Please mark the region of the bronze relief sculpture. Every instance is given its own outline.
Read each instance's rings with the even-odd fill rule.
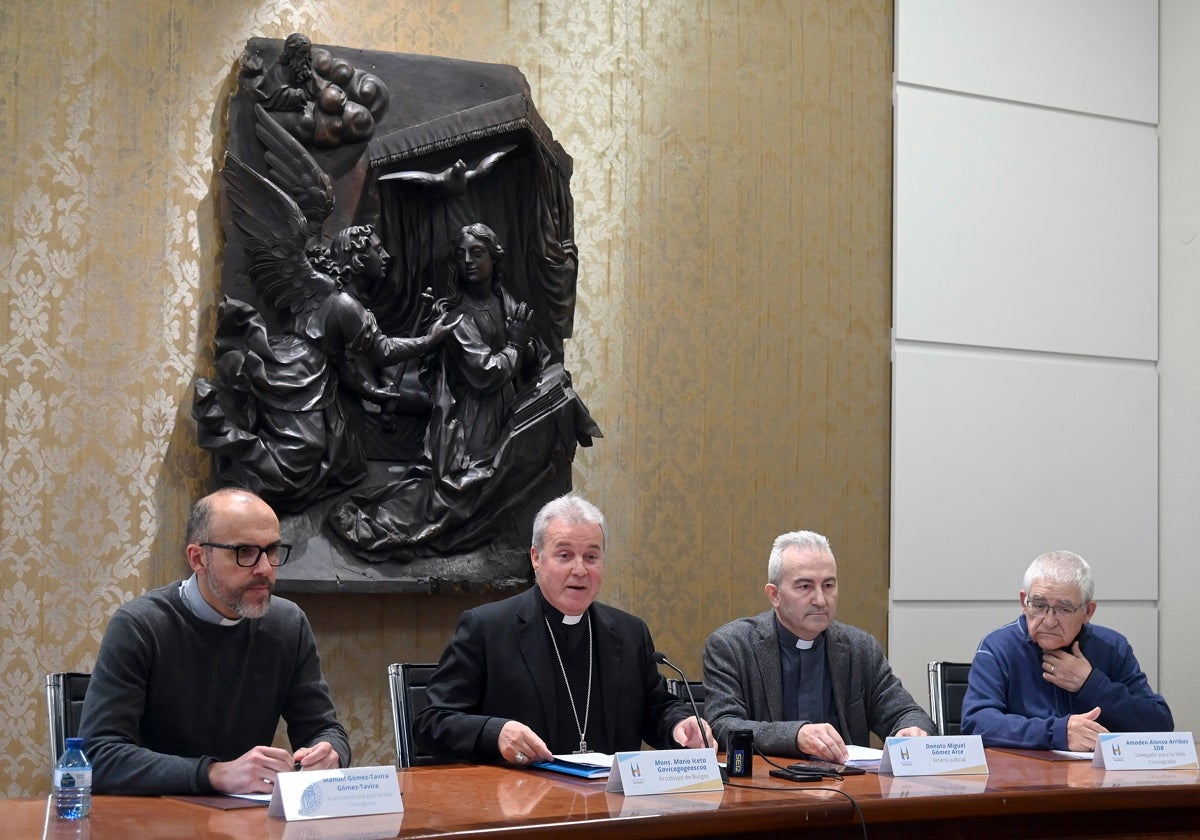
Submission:
[[[601,435],[563,368],[563,341],[571,335],[577,267],[569,186],[571,162],[532,107],[524,79],[514,68],[437,58],[314,47],[300,34],[284,42],[250,39],[229,110],[230,140],[221,172],[222,218],[226,239],[214,376],[197,379],[193,409],[200,445],[213,453],[215,480],[254,489],[284,514],[283,528],[299,554],[280,574],[281,587],[315,591],[423,591],[508,588],[527,585],[528,510],[569,489],[575,447]]]

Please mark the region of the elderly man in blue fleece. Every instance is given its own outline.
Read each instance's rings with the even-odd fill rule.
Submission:
[[[1090,567],[1082,557],[1069,551],[1053,551],[1037,557],[1026,571],[1020,596],[1024,615],[986,636],[973,658],[962,713],[962,733],[980,735],[986,746],[1083,751],[1094,751],[1101,733],[1112,731],[1172,731],[1174,720],[1164,698],[1152,691],[1127,639],[1116,631],[1090,623],[1097,607]]]

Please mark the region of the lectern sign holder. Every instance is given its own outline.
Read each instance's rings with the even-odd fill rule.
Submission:
[[[278,774],[268,811],[268,816],[284,818],[288,821],[398,813],[404,810],[395,766],[375,766],[343,769],[290,772]]]
[[[886,738],[879,773],[897,776],[925,776],[971,774],[987,774],[988,770],[984,750],[980,736],[976,735],[960,736],[892,737]]]
[[[646,750],[616,753],[605,791],[631,796],[636,795],[724,790],[714,748],[703,749]]]
[[[1093,759],[1093,766],[1099,766],[1109,770],[1139,770],[1198,769],[1198,765],[1192,732],[1145,732],[1141,733],[1100,733]]]

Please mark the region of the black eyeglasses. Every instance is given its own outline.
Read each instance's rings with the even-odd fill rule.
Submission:
[[[265,555],[269,564],[276,567],[284,565],[288,559],[292,545],[279,543],[264,547],[251,544],[229,544],[213,542],[203,542],[198,544],[203,547],[227,549],[234,552],[237,565],[248,568],[256,566],[260,558]]]

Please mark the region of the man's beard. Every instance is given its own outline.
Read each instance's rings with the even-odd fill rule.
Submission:
[[[270,595],[260,604],[249,604],[245,602],[245,591],[226,586],[224,581],[213,569],[211,560],[206,560],[205,565],[209,587],[214,596],[222,606],[244,618],[255,619],[262,618],[270,607]],[[256,585],[264,581],[259,578],[252,578],[245,586]],[[273,590],[273,585],[268,582],[268,586]]]
[[[300,84],[306,83],[312,78],[313,72],[311,65],[311,59],[303,56],[297,55],[289,62],[289,67],[296,82]]]

